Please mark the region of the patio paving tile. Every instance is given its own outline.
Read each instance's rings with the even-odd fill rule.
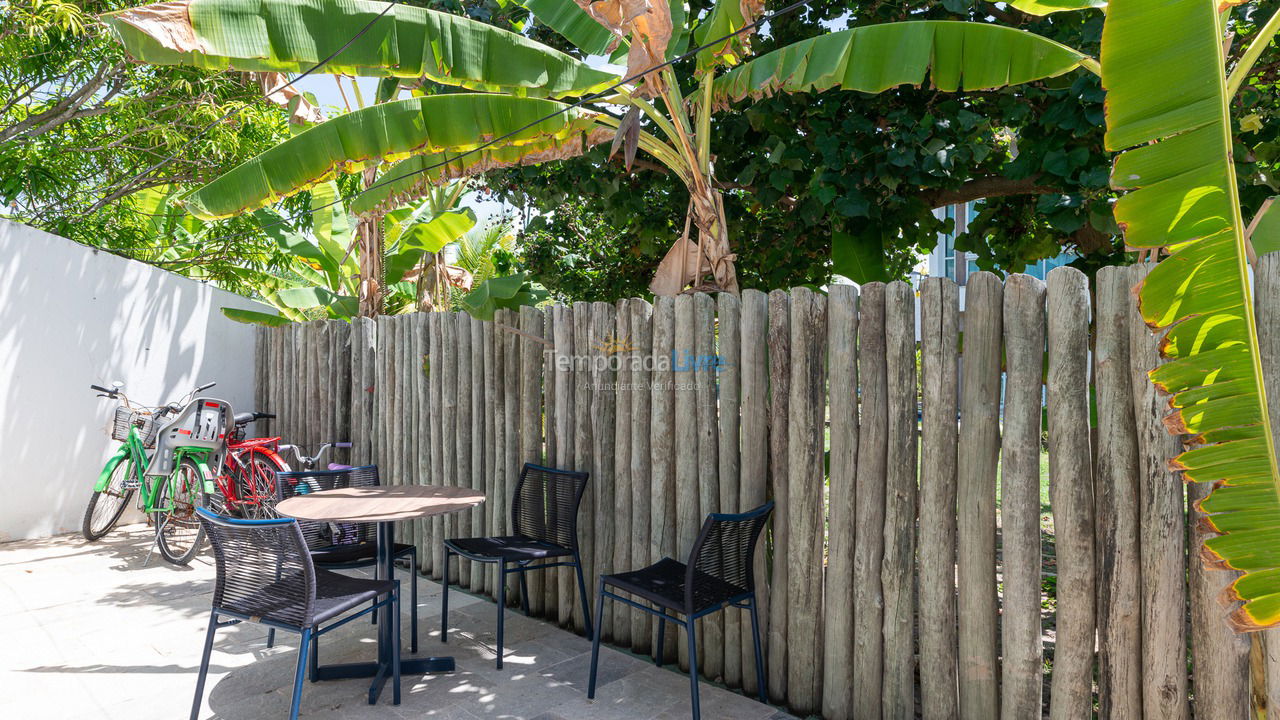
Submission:
[[[0,600],[7,611],[0,618],[0,718],[170,720],[188,715],[211,599],[213,566],[207,553],[196,558],[188,569],[172,568],[156,555],[144,564],[152,536],[144,525],[123,528],[99,543],[88,544],[76,535],[0,544]],[[366,704],[367,679],[308,684],[303,691],[302,717],[317,720],[427,719],[436,720],[650,720],[689,717],[688,677],[629,653],[602,646],[597,698],[586,699],[591,642],[558,627],[510,609],[506,612],[504,670],[494,668],[496,617],[493,602],[461,591],[450,591],[450,642],[440,643],[440,585],[419,577],[420,655],[454,655],[458,668],[455,673],[404,677],[402,706],[391,706],[389,688],[377,706]],[[278,633],[276,648],[266,648],[266,628],[245,624],[218,631],[201,717],[210,720],[257,720],[286,715],[296,659],[297,635]],[[778,709],[705,682],[700,693],[704,719],[783,720],[791,717]],[[376,650],[371,624],[357,620],[321,638],[322,664],[370,659]],[[402,622],[407,647],[409,607]]]

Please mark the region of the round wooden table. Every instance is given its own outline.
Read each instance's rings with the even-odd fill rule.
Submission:
[[[306,521],[327,522],[377,522],[377,573],[380,578],[393,578],[394,522],[422,518],[464,510],[484,502],[484,494],[470,488],[453,486],[403,485],[335,489],[294,496],[277,503],[276,510],[280,515]],[[392,622],[380,622],[378,626],[378,660],[372,663],[352,663],[319,667],[316,677],[320,680],[373,677],[374,681],[369,690],[369,704],[375,704],[385,682],[391,673],[391,643],[400,641],[391,637]],[[455,668],[454,658],[446,656],[401,660],[401,674],[416,674],[436,672],[452,672]]]

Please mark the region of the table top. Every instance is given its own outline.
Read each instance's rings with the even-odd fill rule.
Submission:
[[[483,503],[486,497],[483,492],[468,487],[425,485],[403,485],[336,489],[299,495],[283,500],[276,505],[276,511],[283,516],[304,520],[338,522],[386,522],[419,518],[459,511]]]

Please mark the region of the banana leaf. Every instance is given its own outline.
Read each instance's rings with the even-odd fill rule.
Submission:
[[[513,275],[487,279],[460,300],[463,309],[476,318],[485,321],[492,321],[497,308],[517,309],[523,305],[535,306],[547,297],[547,291],[530,283],[528,273],[518,273]]]
[[[565,54],[517,34],[457,15],[397,3],[383,18],[384,3],[359,0],[174,0],[105,14],[101,17],[134,59],[151,64],[192,66],[212,70],[302,72],[338,52],[321,70],[326,73],[377,77],[426,78],[438,83],[481,91],[544,97],[575,97],[603,89],[618,79],[614,74],[593,68]],[[366,25],[370,28],[342,49]]]
[[[221,311],[227,318],[241,323],[262,325],[268,327],[280,327],[292,323],[290,319],[283,316],[231,307],[222,307]]]
[[[748,97],[757,99],[779,92],[819,92],[835,88],[876,93],[901,85],[922,86],[928,76],[934,87],[944,91],[993,89],[1061,75],[1081,66],[1094,67],[1094,60],[1072,48],[1021,30],[978,23],[950,21],[909,21],[859,27],[799,41],[746,62],[715,80],[712,100],[720,106]]]
[[[1107,4],[1106,0],[1011,0],[1010,5],[1018,10],[1031,15],[1042,16],[1057,12],[1105,8]]]
[[[359,215],[389,211],[424,197],[431,187],[498,168],[537,164],[579,156],[595,145],[610,141],[617,131],[609,127],[597,125],[584,133],[565,135],[551,135],[541,140],[520,145],[498,144],[464,155],[453,152],[415,155],[386,169],[372,187],[353,198],[349,205],[352,213]]]
[[[519,4],[529,10],[537,20],[554,30],[588,55],[608,55],[622,42],[575,3],[569,0],[518,0]]]
[[[1257,255],[1261,256],[1270,253],[1280,251],[1280,209],[1276,209],[1280,202],[1280,198],[1273,197],[1268,200],[1252,223],[1253,230],[1250,239]]]
[[[1123,152],[1115,161],[1112,186],[1129,192],[1117,202],[1114,213],[1129,246],[1166,250],[1171,254],[1153,268],[1137,292],[1141,317],[1153,328],[1166,331],[1160,347],[1168,362],[1149,373],[1156,386],[1170,394],[1171,413],[1165,421],[1171,432],[1188,436],[1194,447],[1169,463],[1189,481],[1212,483],[1216,488],[1200,504],[1206,529],[1220,535],[1206,540],[1204,559],[1211,566],[1245,572],[1228,588],[1226,600],[1239,603],[1228,621],[1239,631],[1253,630],[1280,624],[1280,479],[1267,410],[1249,276],[1246,242],[1231,151],[1232,135],[1223,51],[1224,21],[1212,0],[1167,0],[1157,5],[1143,0],[1111,0],[1102,40],[1102,80],[1107,92],[1107,148]]]
[[[543,119],[567,106],[552,100],[481,94],[461,93],[412,98],[380,104],[337,117],[294,136],[249,160],[180,199],[187,210],[201,219],[217,219],[260,208],[331,179],[338,172],[357,172],[372,163],[399,160],[412,155],[464,151],[478,147],[488,140],[520,130],[496,147],[511,146],[510,152],[544,153],[549,145],[572,149],[574,138],[581,153],[581,136],[594,128],[593,113],[575,109]]]
[[[754,21],[763,9],[763,0],[717,0],[709,13],[694,30],[695,43],[700,46],[721,38],[726,39],[700,51],[697,56],[698,69],[706,71],[720,64],[727,66],[736,65],[749,50],[749,38],[750,32],[734,35],[744,27]]]
[[[476,220],[473,210],[468,209],[441,213],[428,221],[413,224],[401,234],[396,251],[387,258],[384,266],[385,282],[393,284],[402,280],[405,274],[420,263],[427,253],[437,253],[446,245],[457,240],[475,226]]]

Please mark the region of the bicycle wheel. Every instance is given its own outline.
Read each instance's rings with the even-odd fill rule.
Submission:
[[[132,458],[121,458],[113,469],[108,484],[103,490],[94,492],[87,506],[82,522],[82,533],[87,541],[96,541],[109,533],[118,522],[135,491],[132,487],[126,487],[127,482],[136,472]]]
[[[164,508],[156,513],[155,519],[157,544],[162,556],[171,564],[186,565],[193,558],[203,541],[204,531],[195,513],[195,508],[204,506],[205,500],[203,475],[194,460],[185,456],[169,477],[157,480],[157,507]]]
[[[242,509],[246,517],[257,519],[277,518],[274,508],[276,499],[275,473],[286,469],[270,454],[258,451],[249,451],[244,474],[241,479],[245,502]]]

